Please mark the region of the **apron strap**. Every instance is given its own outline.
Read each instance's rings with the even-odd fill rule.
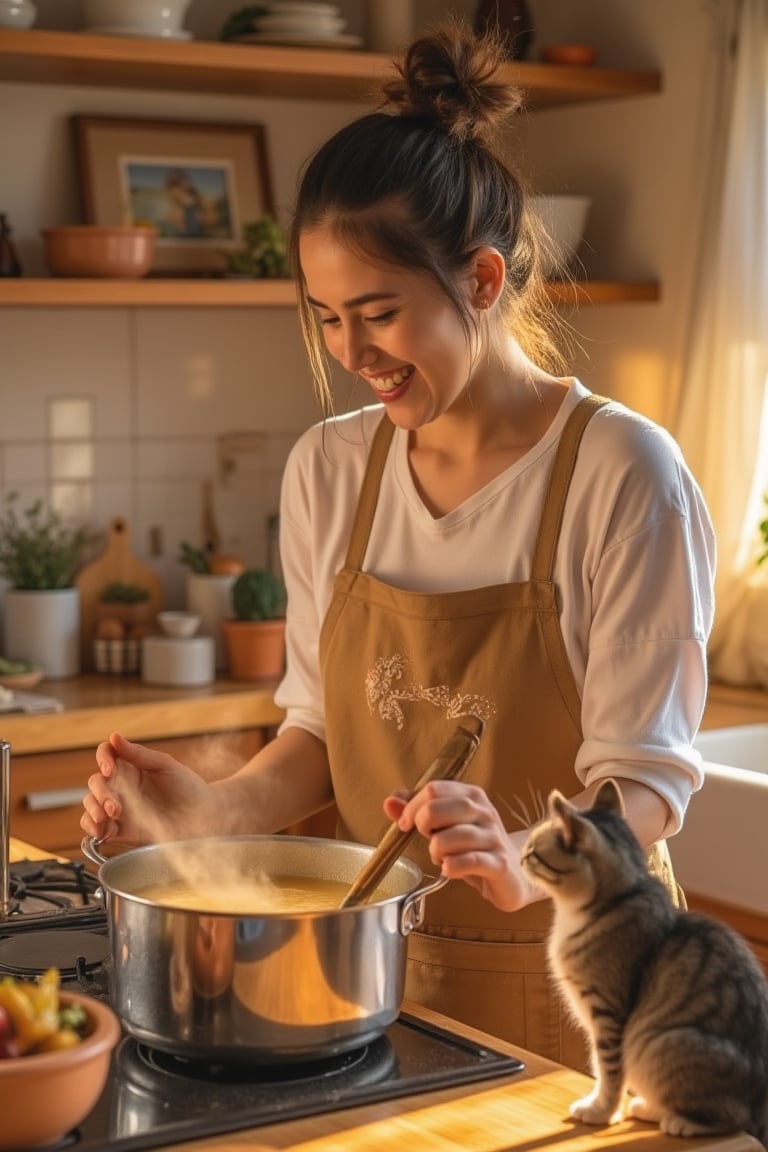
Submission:
[[[609,401],[605,398],[591,393],[582,399],[569,417],[559,443],[548,485],[534,553],[532,576],[533,580],[551,580],[557,543],[569,486],[584,429],[598,408]],[[393,423],[384,415],[374,434],[348,546],[345,567],[360,572],[370,534],[378,499],[381,478],[395,429]]]
[[[380,483],[395,428],[391,420],[384,415],[374,435],[349,541],[345,566],[355,571],[362,571],[362,565],[372,526],[378,499]]]
[[[567,495],[583,433],[589,421],[598,409],[608,402],[607,398],[591,394],[581,400],[571,414],[562,433],[549,479],[535,547],[532,568],[532,579],[536,581],[552,581],[554,561]]]

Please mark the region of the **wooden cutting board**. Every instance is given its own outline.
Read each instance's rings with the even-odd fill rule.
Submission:
[[[84,670],[93,669],[93,642],[97,616],[97,604],[105,588],[113,582],[132,583],[148,589],[152,619],[161,610],[163,602],[163,588],[161,578],[153,568],[139,560],[132,552],[130,529],[125,517],[115,517],[110,521],[107,529],[105,550],[102,555],[81,570],[75,581],[81,595],[81,665]]]

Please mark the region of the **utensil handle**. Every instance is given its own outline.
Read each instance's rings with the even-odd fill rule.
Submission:
[[[484,721],[469,716],[456,730],[411,789],[414,794],[432,780],[456,780],[463,774],[479,744],[484,728]],[[367,900],[416,832],[415,828],[404,832],[394,822],[387,830],[369,860],[351,886],[341,903],[340,909]]]

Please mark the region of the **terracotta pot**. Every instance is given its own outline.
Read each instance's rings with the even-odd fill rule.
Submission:
[[[278,679],[283,675],[285,662],[285,619],[261,621],[225,620],[221,623],[227,649],[229,675],[236,680]]]

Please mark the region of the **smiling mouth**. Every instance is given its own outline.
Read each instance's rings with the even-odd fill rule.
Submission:
[[[399,369],[389,376],[372,377],[368,376],[366,378],[368,383],[379,392],[386,392],[393,391],[404,383],[414,372],[414,366],[410,365]]]

